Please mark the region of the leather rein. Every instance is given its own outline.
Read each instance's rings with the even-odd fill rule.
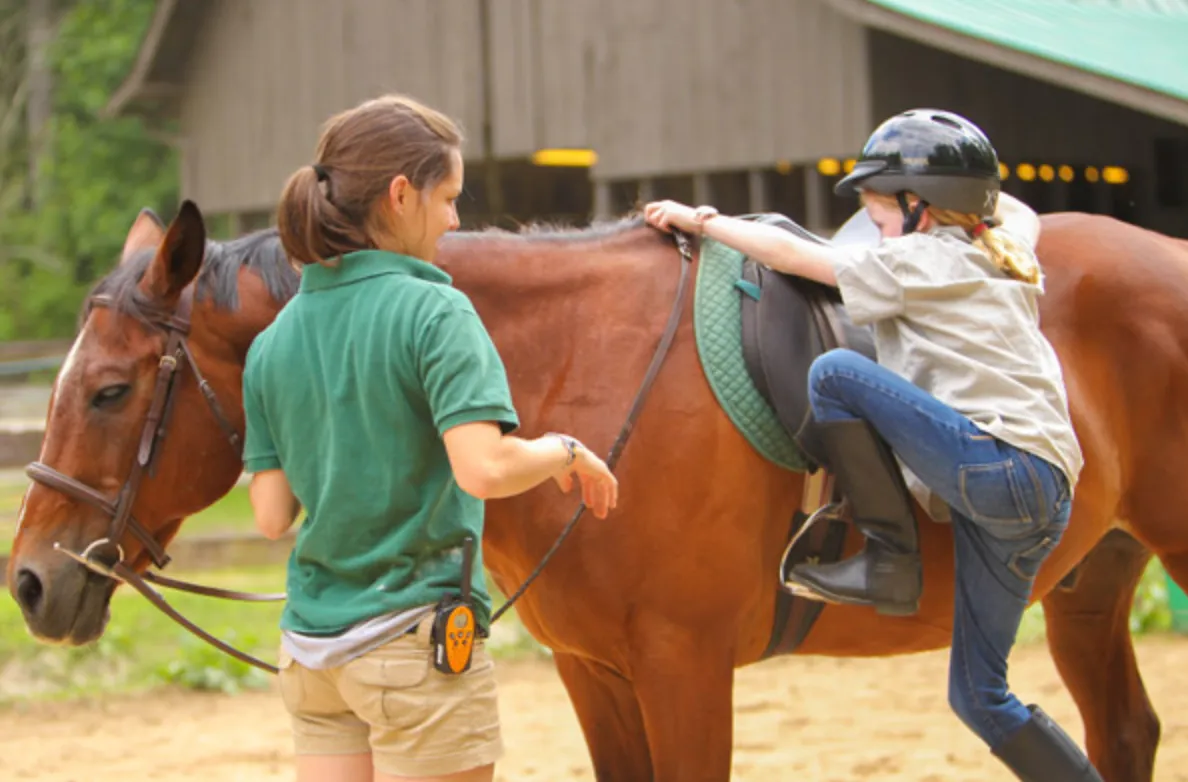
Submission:
[[[215,598],[252,602],[284,601],[285,593],[248,593],[179,581],[146,570],[142,575],[127,562],[121,541],[129,531],[141,544],[157,569],[162,569],[171,561],[162,544],[131,513],[144,477],[153,477],[173,410],[180,368],[188,366],[211,412],[239,457],[242,453],[242,439],[225,414],[212,388],[203,376],[187,344],[194,295],[193,282],[183,290],[174,312],[147,312],[147,323],[166,334],[166,343],[159,361],[152,400],[141,432],[135,461],[127,478],[114,501],[100,491],[39,461],[26,466],[26,474],[34,481],[102,511],[113,519],[107,534],[77,553],[54,542],[54,548],[97,574],[128,584],[175,622],[208,643],[240,661],[275,674],[278,668],[238,649],[203,630],[172,607],[150,584]],[[675,228],[671,231],[681,258],[680,276],[668,321],[624,423],[606,461],[612,472],[633,430],[645,400],[675,338],[687,296],[689,271],[693,261],[689,237]],[[546,566],[587,509],[583,502],[531,575],[492,616],[493,623],[517,601]],[[111,297],[101,295],[90,298],[89,306],[114,307]]]

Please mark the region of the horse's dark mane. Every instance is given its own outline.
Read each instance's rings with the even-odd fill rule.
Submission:
[[[604,220],[597,220],[586,226],[576,226],[560,223],[552,223],[545,221],[536,221],[519,226],[516,232],[497,227],[488,227],[480,229],[453,232],[447,236],[447,240],[455,238],[465,239],[496,238],[518,239],[530,242],[578,242],[613,238],[635,229],[642,227],[645,223],[641,215],[634,213],[623,216]]]
[[[238,307],[238,273],[242,267],[254,273],[263,281],[270,296],[277,302],[286,302],[294,296],[298,288],[299,276],[288,261],[276,229],[268,228],[227,241],[207,240],[204,260],[195,289],[195,301],[210,299],[217,308],[234,310]],[[147,312],[154,311],[154,303],[140,290],[139,285],[154,255],[154,250],[146,249],[137,252],[120,264],[94,287],[91,293],[109,296],[118,310],[145,320]]]
[[[210,299],[216,307],[233,310],[238,307],[238,272],[243,267],[261,277],[272,299],[283,304],[296,294],[300,278],[287,259],[276,227],[271,227],[227,241],[208,240],[203,265],[198,277],[195,295],[197,301]],[[586,227],[537,221],[522,225],[515,231],[494,227],[452,232],[446,240],[507,239],[515,241],[569,243],[613,238],[645,225],[642,216],[634,213],[612,219],[595,221]],[[154,304],[138,287],[154,255],[154,250],[146,249],[137,252],[120,264],[94,286],[90,294],[109,296],[117,309],[145,321],[155,309]],[[88,311],[84,305],[83,319]]]

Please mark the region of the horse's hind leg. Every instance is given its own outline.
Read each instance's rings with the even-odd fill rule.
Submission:
[[[1138,670],[1128,624],[1134,592],[1151,554],[1143,545],[1125,533],[1115,530],[1109,533],[1085,558],[1072,591],[1056,589],[1043,600],[1049,647],[1058,670],[1079,709],[1084,723],[1087,754],[1106,782],[1152,782],[1155,756],[1161,726],[1148,698]]]
[[[599,663],[569,654],[555,653],[554,661],[576,711],[592,759],[596,780],[650,780],[653,773],[642,716],[631,683]]]

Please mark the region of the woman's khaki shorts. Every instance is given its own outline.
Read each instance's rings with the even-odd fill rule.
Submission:
[[[404,635],[340,667],[322,670],[307,669],[296,662],[282,648],[279,657],[279,685],[285,705],[291,715],[296,755],[372,754],[374,766],[379,772],[396,776],[443,776],[494,763],[503,755],[493,662],[483,643],[476,644],[470,669],[461,675],[446,675],[433,668],[428,640],[428,621],[416,633]]]

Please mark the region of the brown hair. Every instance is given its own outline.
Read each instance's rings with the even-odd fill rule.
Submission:
[[[291,175],[284,188],[278,205],[277,222],[281,241],[291,261],[302,264],[322,263],[352,251],[379,246],[377,240],[390,234],[389,221],[383,209],[377,207],[393,179],[403,173],[414,187],[422,191],[432,188],[450,173],[451,152],[462,145],[461,132],[448,117],[410,98],[399,95],[387,95],[364,102],[329,119],[318,142],[314,164],[304,166]]]
[[[1029,251],[1009,234],[995,229],[995,224],[989,223],[982,216],[942,209],[929,205],[927,211],[937,225],[961,227],[970,236],[973,242],[994,264],[998,269],[1014,279],[1032,284],[1039,284],[1040,270],[1034,253]],[[892,196],[863,190],[862,195],[863,201],[877,200],[892,208],[899,209],[897,200]],[[914,194],[909,194],[909,200],[914,204],[919,198]],[[978,228],[984,225],[984,231]]]

